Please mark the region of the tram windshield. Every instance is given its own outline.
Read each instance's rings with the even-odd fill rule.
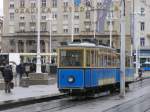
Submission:
[[[81,67],[83,64],[83,50],[67,50],[63,49],[61,50],[60,51],[60,64],[58,64],[62,67]]]

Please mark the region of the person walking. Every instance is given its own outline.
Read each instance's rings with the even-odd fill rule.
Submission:
[[[25,68],[23,63],[22,63],[18,65],[17,68],[17,72],[19,75],[19,79],[21,80],[23,75],[25,72]]]
[[[5,85],[5,93],[11,93],[11,84],[10,86],[12,79],[13,81],[13,73],[11,67],[8,65],[6,65],[4,69],[3,74]]]
[[[141,79],[142,81],[143,69],[142,68],[139,68],[138,73],[140,81]]]

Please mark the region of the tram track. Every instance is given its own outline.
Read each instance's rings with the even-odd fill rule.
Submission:
[[[49,100],[45,101],[39,102],[32,104],[31,103],[28,105],[23,105],[16,107],[10,108],[0,109],[1,110],[6,110],[6,112],[10,112],[9,109],[11,109],[11,112],[20,112],[22,110],[26,110],[26,112],[33,110],[31,111],[34,112],[52,112],[59,111],[81,105],[85,105],[89,103],[93,103],[98,101],[101,100],[101,102],[105,102],[105,100],[109,100],[109,98],[113,97],[118,95],[118,93],[116,93],[112,95],[106,95],[94,98],[90,98],[83,100],[78,101],[74,99],[70,99],[72,98],[65,96],[66,97],[62,97],[58,99],[47,101]],[[142,86],[138,86],[140,85],[138,84],[142,82],[137,82],[135,84],[134,90],[138,90],[139,88],[148,86],[150,83],[150,79],[148,80],[144,80],[142,83]],[[144,112],[149,112],[149,110],[148,110]],[[15,109],[18,108],[17,110]]]
[[[149,109],[150,105],[150,96],[149,95],[150,93],[149,93],[145,95],[143,95],[141,96],[133,100],[133,99],[128,101],[115,106],[108,109],[102,112],[116,112],[114,111],[121,112],[130,112],[131,110],[129,109],[134,108],[136,108],[140,105],[147,106],[145,107],[146,109],[143,108],[143,111],[141,108],[140,112],[145,112],[149,111],[150,107]],[[146,105],[147,104],[149,105]]]

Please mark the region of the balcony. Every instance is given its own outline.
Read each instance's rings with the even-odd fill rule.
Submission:
[[[94,35],[94,32],[92,31],[88,31],[90,32],[86,31],[81,31],[81,35]],[[103,33],[96,32],[96,35],[110,35],[109,31],[106,31]],[[112,34],[114,35],[118,35],[117,31],[113,31]]]
[[[16,36],[33,36],[37,35],[38,32],[36,31],[19,31],[14,34]],[[41,35],[49,35],[49,32],[47,31],[41,31]]]

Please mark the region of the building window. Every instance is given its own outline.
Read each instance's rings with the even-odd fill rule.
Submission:
[[[86,21],[84,22],[85,26],[90,26],[91,25],[91,21]]]
[[[36,15],[31,15],[31,20],[34,21],[36,20]]]
[[[52,7],[55,8],[57,7],[57,0],[52,0]]]
[[[79,15],[75,15],[74,18],[75,19],[79,19]]]
[[[25,0],[20,0],[20,7],[23,8],[25,7]]]
[[[57,18],[57,13],[53,12],[52,15],[53,20],[56,20]]]
[[[90,19],[90,11],[88,11],[90,10],[86,11],[86,19]]]
[[[63,17],[64,15],[64,20],[68,20],[68,14],[64,14]]]
[[[103,41],[101,40],[99,40],[99,45],[102,45],[103,43]]]
[[[25,17],[24,16],[20,16],[20,20],[25,20]]]
[[[85,6],[86,5],[88,7],[92,6],[91,5],[91,2],[88,0],[86,0]]]
[[[25,31],[25,22],[20,22],[19,25],[20,31],[23,32]]]
[[[36,6],[36,5],[35,1],[31,1],[31,8],[35,8]]]
[[[14,20],[14,13],[10,13],[10,20]]]
[[[139,23],[141,24],[140,27],[141,27],[141,31],[144,31],[145,29],[145,23],[143,22]]]
[[[14,4],[10,4],[10,8],[13,9],[14,8]]]
[[[79,33],[79,28],[74,28],[74,32],[77,33]]]
[[[65,28],[64,31],[64,33],[68,33],[68,29]]]
[[[41,3],[42,1],[42,7],[46,7],[46,0],[42,0]]]
[[[46,22],[42,22],[41,25],[41,31],[44,31],[42,32],[47,31],[47,23]]]
[[[145,46],[145,38],[143,37],[141,38],[140,39],[140,44],[141,46]]]
[[[42,20],[46,20],[46,16],[42,16],[41,18]]]
[[[86,30],[85,28],[86,32],[90,32],[90,28],[86,28]]]
[[[34,32],[36,31],[36,23],[35,22],[31,22],[30,25],[31,31]]]
[[[68,2],[64,2],[63,5],[64,3],[64,7],[68,7]]]
[[[141,16],[145,16],[145,8],[141,8]]]
[[[20,22],[19,25],[21,27],[25,27],[25,22]]]

